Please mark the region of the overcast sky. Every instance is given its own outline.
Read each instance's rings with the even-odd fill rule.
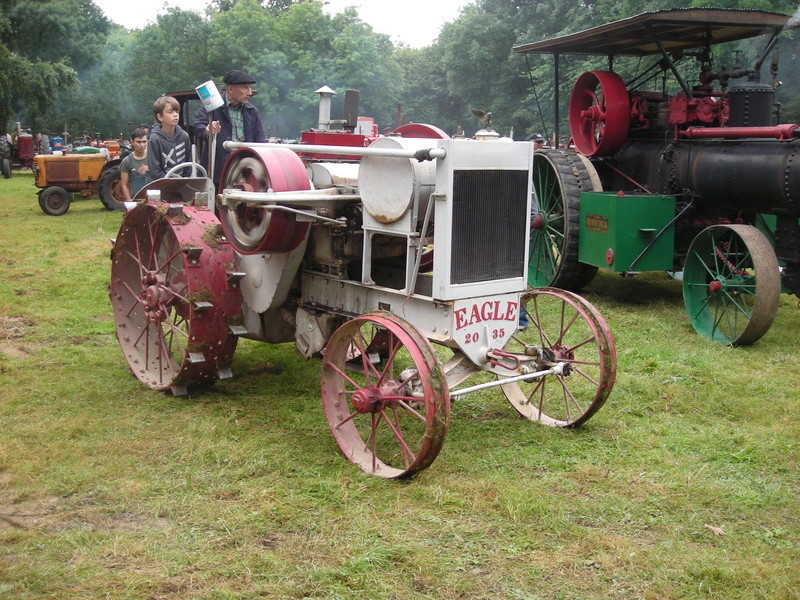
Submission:
[[[352,6],[356,7],[362,21],[370,24],[375,31],[389,35],[394,43],[403,43],[411,47],[418,48],[431,44],[438,35],[442,25],[455,19],[462,8],[475,0],[327,0],[324,9],[329,14],[341,12],[345,7]],[[109,19],[130,29],[142,28],[150,22],[155,22],[156,16],[164,12],[165,5],[202,12],[207,4],[206,0],[155,0],[139,0],[135,2],[123,0],[94,0]]]

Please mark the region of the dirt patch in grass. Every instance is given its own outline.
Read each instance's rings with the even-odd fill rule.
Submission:
[[[75,498],[67,498],[56,496],[44,496],[36,499],[29,499],[19,502],[9,502],[0,497],[0,530],[6,528],[29,529],[40,529],[50,531],[82,530],[89,531],[134,531],[159,530],[167,528],[171,522],[167,519],[155,516],[145,515],[129,510],[121,510],[110,514],[102,511],[98,506],[93,505],[94,499],[85,498],[77,502]]]
[[[24,346],[18,343],[7,342],[5,341],[0,341],[0,353],[11,358],[24,358],[32,354]]]
[[[48,496],[36,499],[24,501],[19,503],[9,504],[0,504],[0,529],[12,527],[14,528],[25,529],[40,527],[48,523],[57,510],[60,498],[54,496]]]
[[[13,358],[24,358],[32,354],[25,346],[18,341],[26,336],[29,328],[35,324],[31,321],[23,317],[18,317],[0,316],[0,354]]]
[[[0,340],[18,339],[23,337],[27,334],[27,330],[35,324],[28,319],[21,317],[0,316]]]

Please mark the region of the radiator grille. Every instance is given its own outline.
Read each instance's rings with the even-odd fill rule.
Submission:
[[[528,172],[517,170],[455,170],[454,174],[451,270],[451,284],[458,284],[524,277],[524,261],[525,237],[527,232],[526,197],[528,186]]]

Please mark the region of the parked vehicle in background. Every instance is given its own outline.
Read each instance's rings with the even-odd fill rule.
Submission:
[[[42,134],[33,135],[28,128],[22,126],[17,121],[14,138],[9,134],[0,134],[0,170],[6,179],[10,178],[12,169],[25,169],[32,168],[34,155],[39,154],[47,154],[51,152],[49,136]]]
[[[111,148],[106,147],[84,146],[76,148],[72,153],[61,155],[36,155],[33,162],[36,187],[41,188],[38,194],[39,205],[44,213],[53,216],[59,216],[67,213],[75,192],[82,197],[87,197],[93,194],[99,195],[102,203],[109,210],[124,210],[124,197],[121,190],[119,144],[115,141],[116,146]],[[116,151],[116,156],[112,155],[112,151]]]

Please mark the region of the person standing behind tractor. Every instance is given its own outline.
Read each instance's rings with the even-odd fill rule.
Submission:
[[[121,171],[120,178],[121,188],[125,201],[131,201],[133,196],[145,185],[146,175],[148,171],[147,154],[147,132],[140,128],[136,128],[131,134],[131,142],[133,151],[124,158],[119,166]]]
[[[154,101],[153,110],[157,123],[150,132],[149,147],[147,152],[148,170],[146,177],[147,183],[164,177],[167,171],[178,164],[186,162],[190,145],[189,134],[179,126],[180,106],[177,100],[171,96],[163,96]],[[183,168],[178,175],[184,176],[189,173],[190,167]]]
[[[260,112],[249,100],[255,93],[251,87],[256,81],[252,76],[240,70],[234,70],[227,73],[223,79],[226,87],[221,95],[225,104],[208,114],[202,107],[196,115],[193,129],[195,138],[203,140],[203,165],[209,165],[209,137],[216,134],[213,181],[218,186],[222,168],[231,151],[223,147],[224,141],[259,142],[266,142]]]
[[[533,142],[534,150],[539,150],[544,148],[546,140],[544,136],[540,133],[534,133],[527,139],[532,142]]]

